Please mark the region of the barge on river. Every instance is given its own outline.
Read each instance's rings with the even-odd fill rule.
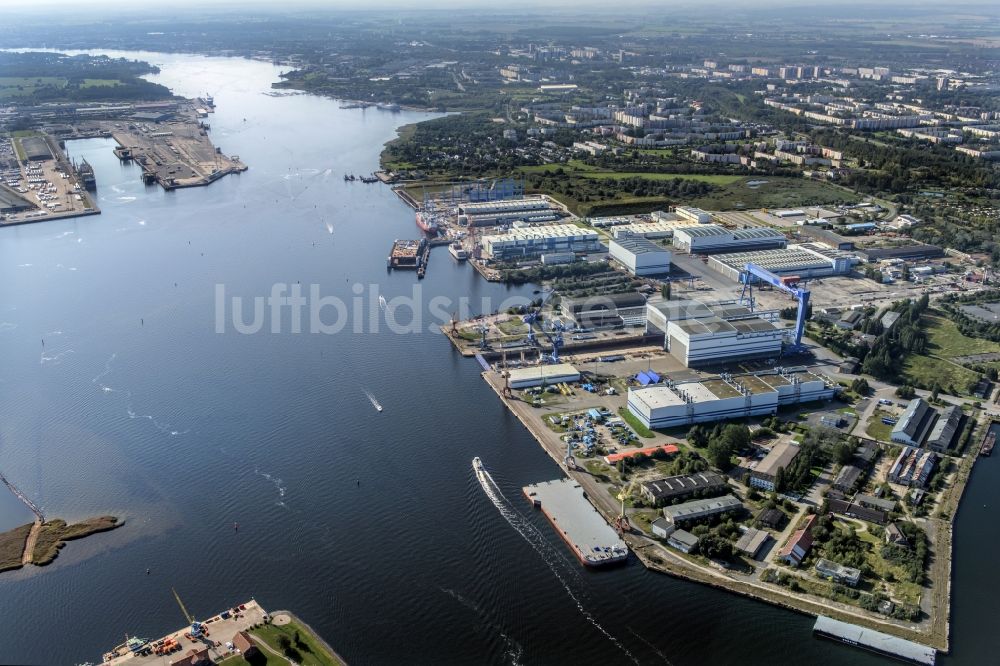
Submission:
[[[590,503],[580,485],[571,479],[564,478],[523,487],[523,492],[536,508],[540,509],[583,565],[591,567],[601,567],[625,561],[628,556],[628,546]]]
[[[818,616],[813,630],[815,635],[844,643],[881,655],[909,663],[925,666],[934,666],[936,659],[936,649],[881,632],[823,616]]]

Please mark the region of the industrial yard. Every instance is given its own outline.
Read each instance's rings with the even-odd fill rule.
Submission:
[[[29,133],[24,136],[0,137],[0,226],[96,214],[100,212],[93,199],[92,191],[95,186],[92,168],[85,162],[72,164],[57,143],[44,134]]]
[[[33,171],[22,174],[26,180],[40,176],[49,184],[56,184],[56,189],[50,192],[56,198],[41,201],[42,210],[38,212],[11,210],[7,220],[36,221],[33,218],[97,213],[92,200],[86,193],[98,186],[87,163],[71,165],[60,147],[68,140],[86,138],[113,138],[117,144],[114,153],[123,162],[133,162],[141,168],[141,176],[147,184],[158,184],[167,190],[207,185],[224,176],[245,171],[248,167],[235,156],[227,156],[211,142],[209,115],[215,108],[211,97],[203,99],[107,104],[56,103],[18,109],[22,118],[38,129],[16,135],[0,144],[0,160],[6,160],[4,181],[17,168]],[[67,181],[68,190],[58,188],[61,179]]]
[[[458,351],[477,358],[492,387],[647,566],[918,642],[898,641],[902,652],[946,646],[946,582],[950,563],[946,557],[918,569],[902,569],[907,550],[943,548],[950,543],[950,523],[926,517],[961,494],[969,458],[950,457],[978,421],[963,421],[958,407],[925,410],[924,445],[940,453],[930,455],[890,433],[868,425],[874,419],[893,424],[906,422],[906,414],[859,394],[851,363],[808,337],[816,331],[840,331],[860,345],[880,317],[891,327],[897,302],[984,289],[973,261],[947,265],[934,248],[892,251],[884,260],[878,248],[794,222],[807,212],[718,213],[689,208],[613,218],[579,219],[562,212],[553,220],[532,220],[547,209],[544,199],[528,197],[495,204],[460,204],[436,211],[437,233],[463,240],[474,266],[487,278],[502,279],[526,272],[544,285],[533,302],[502,312],[483,313],[441,327]],[[695,489],[686,503],[662,508],[649,486]],[[855,533],[862,534],[848,567],[827,538]],[[726,474],[707,499],[690,471],[710,468]],[[580,551],[574,535],[587,530],[548,516],[576,553]],[[713,450],[719,437],[736,437],[722,455]],[[879,550],[883,532],[896,535],[890,550]],[[877,384],[880,397],[895,389],[891,384]],[[543,485],[524,490],[535,498]]]
[[[197,112],[188,109],[182,109],[175,120],[117,123],[103,122],[102,129],[109,131],[120,147],[114,152],[124,161],[133,160],[142,168],[146,182],[156,182],[166,189],[172,189],[207,185],[224,176],[246,170],[246,166],[236,156],[230,157],[222,154],[211,142],[206,124],[198,120]]]

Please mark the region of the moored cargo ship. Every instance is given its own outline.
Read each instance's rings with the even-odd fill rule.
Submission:
[[[415,218],[417,226],[424,232],[430,234],[437,234],[439,227],[437,217],[429,211],[423,210],[416,212]]]
[[[469,255],[468,251],[464,248],[460,242],[456,241],[449,245],[449,252],[457,261],[465,261]]]
[[[83,160],[77,165],[76,170],[81,183],[86,190],[91,191],[96,190],[96,181],[93,168],[86,160]]]

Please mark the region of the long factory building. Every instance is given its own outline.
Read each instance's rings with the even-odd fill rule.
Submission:
[[[583,229],[573,224],[552,224],[511,229],[505,233],[482,237],[483,252],[495,259],[500,259],[533,256],[548,252],[581,252],[595,251],[602,248],[597,232]]]
[[[651,239],[665,239],[673,237],[675,230],[689,227],[691,222],[680,220],[670,220],[666,221],[640,222],[613,226],[610,231],[615,238],[627,236],[639,236]]]
[[[707,304],[697,300],[657,301],[646,303],[647,333],[662,332],[664,336],[664,349],[688,367],[719,365],[755,358],[768,358],[780,355],[786,330],[775,325],[777,311],[752,312],[746,307],[734,302]]]
[[[785,369],[780,368],[769,372],[736,376],[722,375],[714,379],[628,389],[628,410],[648,428],[666,428],[754,416],[775,414],[779,406],[829,399],[835,395],[836,387],[826,379],[802,368]]]
[[[671,264],[671,255],[670,251],[648,239],[641,237],[621,236],[609,242],[609,256],[621,264],[632,274],[638,276],[645,276],[670,273]]]
[[[459,205],[457,219],[459,224],[471,226],[492,226],[511,223],[517,221],[542,222],[555,220],[561,218],[560,211],[547,200],[540,198],[525,198],[485,202],[465,203]]]
[[[740,229],[731,229],[715,224],[703,224],[696,226],[683,227],[674,230],[672,240],[673,245],[676,250],[693,254],[713,254],[727,252],[784,248],[787,244],[787,240],[781,232],[769,228],[755,227]]]
[[[688,368],[762,358],[777,357],[781,353],[785,331],[769,322],[757,317],[728,320],[714,316],[668,322],[665,339],[666,349]]]
[[[848,274],[859,261],[853,254],[816,243],[806,243],[798,245],[790,245],[786,248],[747,252],[726,253],[710,257],[706,265],[713,270],[737,282],[747,263],[752,263],[778,275],[795,275],[805,279]]]

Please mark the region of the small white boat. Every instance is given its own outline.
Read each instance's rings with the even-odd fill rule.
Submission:
[[[379,303],[380,307],[383,312],[386,310],[387,306],[387,302],[384,296],[383,295],[379,295]]]
[[[383,407],[371,393],[367,391],[364,392],[373,406],[379,412],[383,412]]]

